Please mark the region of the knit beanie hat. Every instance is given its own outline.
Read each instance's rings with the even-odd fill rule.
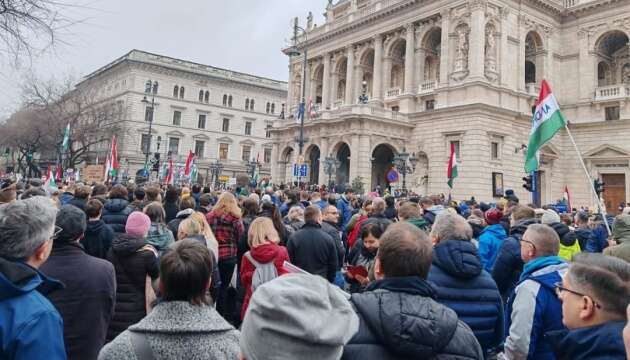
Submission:
[[[53,242],[57,244],[64,243],[69,243],[78,240],[81,235],[85,232],[87,225],[85,212],[73,205],[63,205],[60,209],[56,216],[56,220],[55,224],[61,228],[62,230],[57,236]]]
[[[240,342],[242,355],[249,360],[273,359],[278,360],[292,360],[298,358],[302,360],[317,360],[340,359],[344,346],[358,330],[359,321],[357,316],[344,293],[319,276],[300,274],[286,274],[266,283],[257,288],[252,297],[242,325]]]
[[[503,214],[500,210],[495,208],[491,208],[484,214],[485,222],[489,225],[494,225],[500,223],[501,220],[503,216]]]
[[[126,233],[132,236],[137,237],[145,237],[149,230],[151,223],[150,218],[145,214],[139,211],[135,211],[128,216],[125,228]]]
[[[543,214],[541,218],[541,223],[543,224],[547,224],[547,225],[555,223],[562,221],[561,220],[559,216],[554,210],[548,209],[549,210],[544,210]]]

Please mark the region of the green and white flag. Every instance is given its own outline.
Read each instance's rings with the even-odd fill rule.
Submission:
[[[63,151],[67,151],[69,147],[70,143],[70,123],[68,123],[65,129],[62,146],[63,150]]]
[[[447,173],[448,180],[447,184],[452,190],[454,181],[458,176],[458,171],[456,151],[454,142],[451,142],[451,146],[448,166]]]
[[[525,163],[525,172],[529,173],[538,169],[539,165],[538,152],[546,143],[552,139],[557,132],[565,126],[565,119],[561,112],[558,104],[546,80],[542,80],[540,94],[532,121],[532,128],[530,134]]]

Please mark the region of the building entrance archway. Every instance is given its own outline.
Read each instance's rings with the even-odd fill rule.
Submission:
[[[315,145],[311,145],[306,152],[306,160],[308,161],[309,169],[308,168],[309,174],[309,182],[311,185],[315,185],[319,184],[319,175],[320,161],[321,153],[319,147]]]
[[[348,185],[350,184],[350,155],[351,157],[350,147],[345,143],[341,143],[336,146],[336,159],[340,161],[340,165],[337,169],[336,174],[336,184],[339,185],[345,184]]]
[[[389,182],[387,179],[387,174],[393,166],[393,161],[395,150],[391,145],[385,144],[380,144],[372,151],[372,170],[371,189],[375,189],[378,185],[382,189],[389,188]]]

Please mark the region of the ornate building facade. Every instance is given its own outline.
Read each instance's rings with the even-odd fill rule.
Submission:
[[[418,158],[415,172],[406,178],[408,186],[420,194],[448,193],[446,169],[451,143],[455,145],[460,164],[452,195],[459,199],[472,197],[491,202],[502,189],[513,188],[522,200],[531,197],[522,187],[524,146],[528,141],[532,112],[542,78],[550,82],[592,177],[606,182],[606,205],[610,209],[630,200],[630,105],[630,1],[586,0],[460,0],[342,0],[326,8],[324,25],[315,26],[309,18],[305,35],[298,38],[297,47],[308,49],[305,83],[306,99],[312,101],[319,110],[305,120],[304,134],[306,139],[304,161],[311,165],[310,182],[325,183],[327,178],[319,161],[331,155],[342,163],[335,176],[337,183],[348,183],[360,176],[366,186],[387,185],[386,173],[394,156],[404,149]],[[594,206],[588,183],[567,133],[564,129],[541,153],[542,164],[539,179],[542,203],[550,203],[562,197],[565,187],[570,191],[574,206]],[[291,182],[291,164],[299,160],[295,139],[300,127],[293,119],[275,121],[273,129],[272,173],[276,182]],[[300,100],[304,59],[293,57],[289,64],[288,109],[295,109]],[[367,103],[358,102],[361,94],[367,95]]]
[[[247,161],[258,160],[261,164],[260,173],[269,176],[272,148],[269,130],[274,119],[278,118],[287,96],[286,82],[274,80],[136,50],[132,51],[88,75],[77,86],[78,90],[92,94],[99,106],[113,106],[119,109],[121,131],[118,137],[118,152],[122,170],[132,176],[144,166],[146,151],[152,159],[157,152],[163,162],[170,152],[176,164],[183,164],[190,149],[196,154],[200,182],[208,178],[211,163],[219,161],[224,167],[220,176],[222,180],[247,172]],[[92,158],[100,157],[102,164],[107,153],[109,144],[93,149]],[[144,103],[146,81],[151,83],[151,90]],[[153,109],[150,103],[155,98]],[[149,121],[152,117],[153,121],[150,128]]]

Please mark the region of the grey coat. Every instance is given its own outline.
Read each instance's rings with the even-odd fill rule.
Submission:
[[[97,359],[101,360],[128,359],[132,360],[137,359],[130,340],[129,331],[144,333],[153,352],[155,359],[239,359],[240,354],[239,339],[240,333],[217,313],[215,309],[209,306],[195,306],[186,301],[161,302],[143,319],[138,323],[130,327],[102,349]]]

